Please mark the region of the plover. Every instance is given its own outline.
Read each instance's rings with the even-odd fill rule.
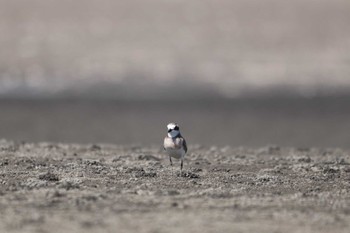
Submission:
[[[185,140],[182,136],[180,132],[179,126],[175,123],[169,123],[167,126],[168,131],[167,135],[164,139],[164,149],[167,153],[169,155],[170,163],[171,167],[173,165],[172,161],[172,157],[177,159],[181,159],[180,176],[182,176],[183,160],[185,155],[187,151],[187,145]]]

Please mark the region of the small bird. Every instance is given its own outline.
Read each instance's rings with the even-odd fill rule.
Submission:
[[[164,139],[164,149],[167,153],[169,155],[170,163],[171,167],[173,165],[172,161],[172,157],[177,159],[181,159],[180,176],[182,176],[183,162],[184,157],[187,151],[187,147],[186,140],[182,137],[178,124],[174,123],[169,123],[167,126],[168,131],[167,135]]]

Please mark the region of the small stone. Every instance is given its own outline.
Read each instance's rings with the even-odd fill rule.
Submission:
[[[177,202],[173,202],[171,205],[171,207],[178,207],[178,203]]]

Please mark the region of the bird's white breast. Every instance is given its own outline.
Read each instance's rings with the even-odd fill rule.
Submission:
[[[183,147],[183,141],[179,138],[175,138],[166,137],[164,140],[164,147],[169,156],[179,159],[185,155],[185,151]]]

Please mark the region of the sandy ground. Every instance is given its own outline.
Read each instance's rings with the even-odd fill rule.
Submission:
[[[0,232],[174,232],[267,232],[348,232],[350,225],[350,156],[348,151],[337,149],[295,148],[281,148],[277,146],[269,146],[258,149],[222,147],[205,147],[192,144],[184,164],[185,172],[183,177],[179,177],[179,164],[175,163],[173,170],[169,165],[168,158],[164,155],[159,147],[119,146],[111,144],[87,145],[40,143],[36,144],[18,143],[2,140],[0,144],[0,185]]]

